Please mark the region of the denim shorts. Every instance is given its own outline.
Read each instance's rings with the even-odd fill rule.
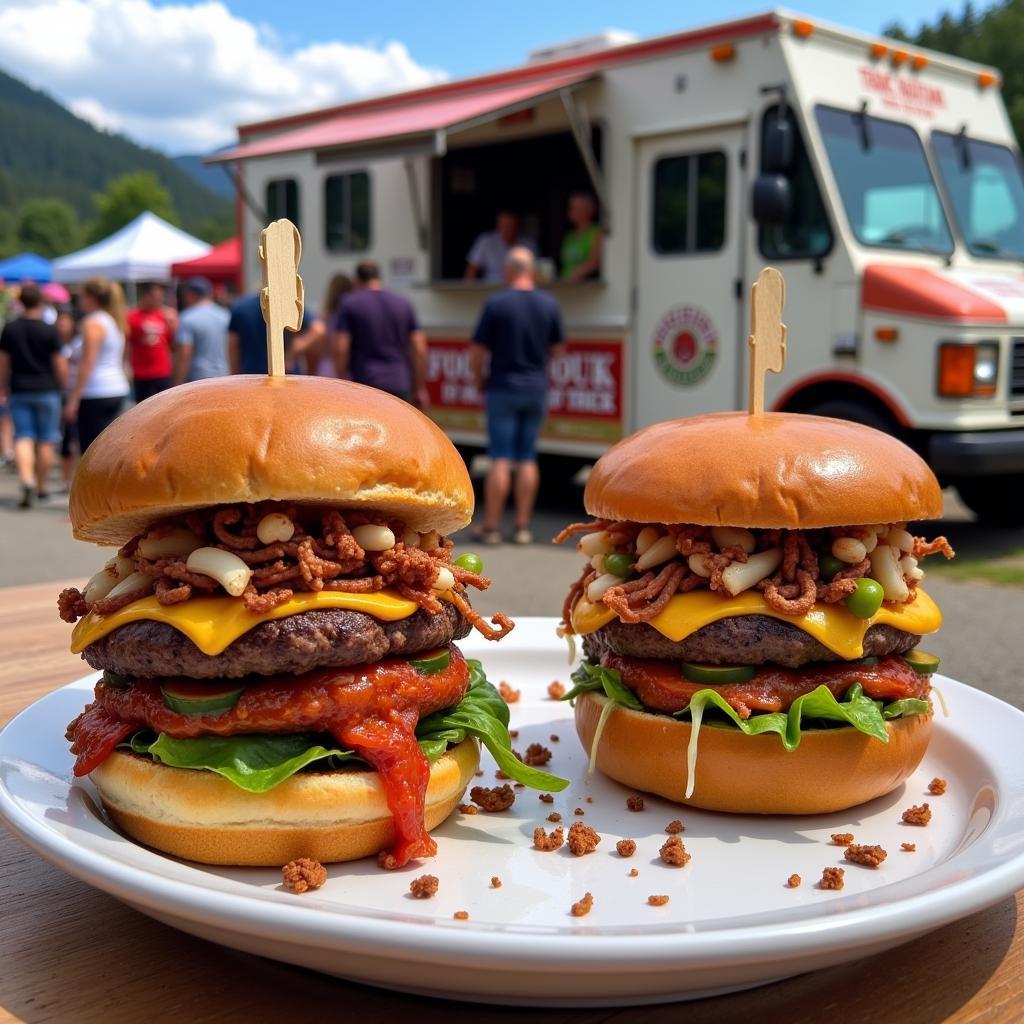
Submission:
[[[61,397],[58,391],[31,392],[12,393],[10,397],[10,413],[13,421],[15,440],[26,438],[43,443],[59,444],[62,438],[61,423]]]
[[[547,411],[547,397],[545,391],[511,391],[493,390],[488,392],[486,406],[490,457],[497,459],[507,459],[519,462],[533,461],[536,457],[536,442]]]

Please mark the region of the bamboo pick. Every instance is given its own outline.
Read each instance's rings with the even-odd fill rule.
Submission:
[[[261,232],[258,253],[262,271],[262,286],[260,294],[260,306],[267,325],[266,337],[269,375],[284,376],[285,370],[284,330],[298,331],[301,327],[304,305],[304,290],[302,278],[298,275],[298,266],[301,256],[301,238],[295,225],[287,219],[279,219],[269,225]]]
[[[781,373],[785,364],[787,327],[781,320],[785,297],[785,282],[780,272],[770,267],[762,270],[751,289],[749,346],[750,350],[749,411],[752,415],[764,414],[765,376],[767,372]]]

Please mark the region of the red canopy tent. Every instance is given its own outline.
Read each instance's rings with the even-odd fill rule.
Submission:
[[[240,238],[234,237],[216,245],[206,256],[172,264],[169,270],[172,276],[179,279],[185,279],[197,276],[204,277],[214,283],[230,284],[236,290],[240,289],[241,251]]]

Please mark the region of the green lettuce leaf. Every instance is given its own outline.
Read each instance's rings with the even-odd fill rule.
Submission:
[[[920,714],[927,714],[931,708],[928,701],[915,698],[905,698],[885,705],[881,708],[884,719],[890,720],[902,717],[909,717]]]
[[[630,689],[622,682],[620,672],[611,670],[585,660],[572,672],[571,679],[576,685],[561,698],[570,702],[583,693],[601,690],[612,701],[634,710],[643,710],[644,706]]]

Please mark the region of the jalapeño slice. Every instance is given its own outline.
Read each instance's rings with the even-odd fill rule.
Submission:
[[[928,675],[933,673],[937,670],[941,660],[936,656],[914,649],[903,655],[904,660],[918,675]]]
[[[103,682],[108,686],[119,689],[129,688],[133,682],[133,677],[129,675],[117,673],[110,670],[104,670],[103,675]]]
[[[437,673],[449,667],[450,661],[450,652],[446,647],[432,651],[427,652],[414,659],[410,659],[410,665],[422,673],[428,675]]]
[[[235,683],[225,683],[221,684],[183,681],[160,685],[161,692],[165,706],[179,714],[192,715],[215,715],[230,710],[237,702],[246,688]]]
[[[718,665],[682,662],[681,666],[682,674],[692,682],[705,683],[712,685],[717,685],[733,683],[742,683],[750,680],[756,675],[757,669],[752,666],[728,665]]]

